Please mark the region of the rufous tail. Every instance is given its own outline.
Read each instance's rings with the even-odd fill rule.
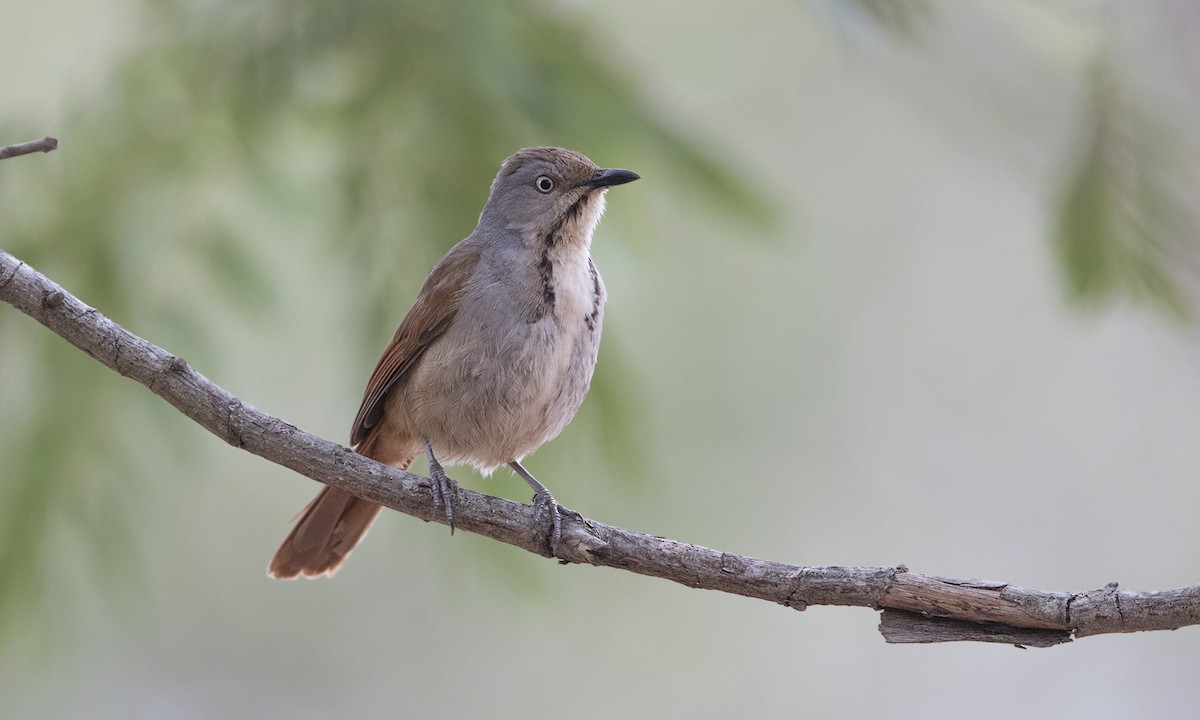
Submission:
[[[366,534],[381,509],[380,505],[364,500],[332,487],[326,487],[300,514],[295,526],[277,551],[270,564],[268,574],[275,578],[290,579],[301,575],[312,578],[333,575],[345,561],[349,554]],[[356,451],[369,457],[376,455],[376,435],[359,444]],[[396,466],[406,470],[412,461],[410,457]]]
[[[308,577],[332,576],[340,567],[351,551],[364,537],[382,506],[358,498],[332,487],[326,487],[302,512],[295,526],[277,551],[269,566],[268,574],[274,578],[289,579],[302,575]]]

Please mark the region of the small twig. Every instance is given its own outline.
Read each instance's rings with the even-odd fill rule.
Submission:
[[[6,146],[0,147],[0,160],[27,154],[39,152],[47,153],[58,148],[58,140],[52,137],[47,136],[37,140]]]
[[[556,557],[562,561],[612,567],[696,587],[767,600],[801,611],[810,605],[847,605],[884,610],[880,629],[888,642],[990,641],[1027,646],[1046,646],[1093,634],[1171,629],[1200,623],[1200,585],[1150,594],[1119,590],[1115,584],[1093,591],[1070,593],[1029,590],[1004,583],[957,580],[912,573],[903,567],[806,567],[747,557],[566,516]],[[254,409],[196,372],[186,362],[124,329],[24,263],[0,249],[0,298],[27,314],[118,373],[139,382],[228,443],[354,495],[428,521],[446,522],[444,514],[434,509],[430,480],[388,467]],[[535,522],[531,507],[461,488],[456,503],[455,526],[540,554],[547,554],[547,526]]]

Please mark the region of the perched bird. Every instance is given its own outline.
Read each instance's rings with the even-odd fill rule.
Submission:
[[[519,464],[524,457],[560,433],[575,414],[587,393],[597,357],[606,290],[590,254],[591,237],[604,209],[606,188],[639,179],[639,174],[624,169],[601,169],[581,153],[559,148],[524,148],[503,161],[474,231],[452,248],[431,271],[415,302],[375,366],[351,431],[351,442],[358,453],[403,470],[423,451],[428,459],[435,506],[442,507],[453,532],[456,483],[446,475],[441,464],[470,464],[487,473],[506,463],[533,488],[537,518],[548,512],[552,520],[551,545],[557,544],[561,531],[561,509],[548,489]],[[270,563],[269,574],[278,578],[333,575],[366,532],[382,507],[327,486],[306,508]]]

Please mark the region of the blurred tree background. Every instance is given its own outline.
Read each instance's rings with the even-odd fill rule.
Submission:
[[[59,152],[0,162],[4,246],[125,326],[176,353],[249,403],[342,442],[373,362],[436,259],[471,229],[499,161],[520,146],[556,143],[646,178],[612,197],[594,249],[612,295],[596,384],[577,421],[530,462],[565,504],[608,522],[774,559],[813,564],[909,564],[921,572],[1001,578],[1045,589],[1077,590],[1116,580],[1144,590],[1194,583],[1200,544],[1193,517],[1200,504],[1196,343],[1200,51],[1192,41],[1200,15],[1188,2],[765,2],[747,6],[562,2],[215,2],[22,7],[2,33],[6,95],[0,118],[4,143],[56,134]],[[813,714],[907,716],[900,692],[938,713],[975,701],[1000,714],[1100,717],[1195,706],[1196,632],[1094,640],[1036,655],[989,647],[885,648],[867,612],[816,609],[802,615],[586,568],[562,568],[491,543],[389,515],[334,582],[268,583],[264,566],[314,485],[227,447],[10,308],[0,311],[0,716],[132,717],[528,714],[567,705],[586,717],[766,715]],[[455,470],[469,487],[528,501],[521,483],[502,473],[486,480]]]

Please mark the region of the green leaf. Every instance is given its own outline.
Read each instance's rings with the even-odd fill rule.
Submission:
[[[1154,303],[1181,317],[1189,311],[1177,284],[1177,268],[1195,263],[1196,244],[1186,241],[1184,213],[1174,192],[1169,148],[1179,146],[1172,132],[1152,121],[1124,96],[1108,71],[1101,68],[1095,75],[1091,115],[1092,121],[1078,165],[1066,189],[1057,220],[1055,243],[1067,278],[1068,288],[1074,298],[1085,303],[1109,302],[1123,296]]]

